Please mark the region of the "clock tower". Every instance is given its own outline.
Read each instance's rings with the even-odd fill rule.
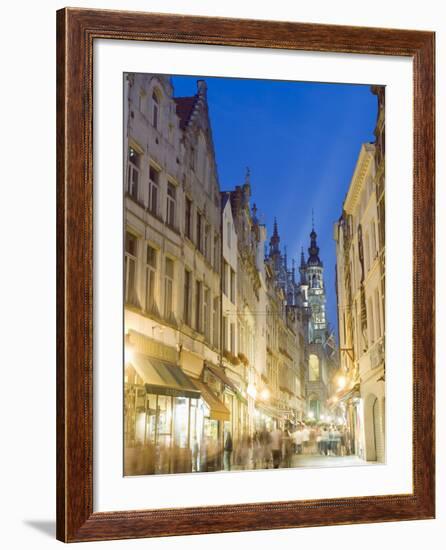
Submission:
[[[319,256],[319,248],[317,245],[317,235],[313,227],[310,236],[310,246],[308,249],[309,256],[306,265],[306,273],[308,304],[310,310],[309,323],[309,343],[325,343],[327,326],[326,319],[326,298],[324,280],[323,276],[324,268]]]

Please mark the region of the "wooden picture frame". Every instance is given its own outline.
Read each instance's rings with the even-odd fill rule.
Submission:
[[[435,509],[434,326],[434,61],[435,35],[431,32],[171,15],[66,8],[57,12],[57,539],[67,542],[223,532],[433,518]],[[330,52],[341,52],[390,56],[407,56],[413,60],[414,133],[413,234],[413,493],[409,494],[200,507],[195,508],[93,512],[93,150],[93,42],[103,39],[149,41]]]

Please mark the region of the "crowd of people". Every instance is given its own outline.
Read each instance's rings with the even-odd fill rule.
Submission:
[[[353,453],[353,444],[345,427],[332,424],[308,424],[299,421],[296,426],[289,422],[282,428],[276,423],[272,426],[264,425],[255,431],[252,436],[246,434],[234,440],[229,430],[220,443],[211,437],[206,437],[200,446],[196,438],[191,448],[181,448],[170,441],[155,446],[152,442],[141,443],[131,448],[126,448],[124,470],[126,475],[141,475],[171,473],[208,472],[224,470],[283,468],[299,466],[298,455],[329,456],[345,456]]]
[[[293,466],[293,455],[345,456],[352,453],[352,447],[350,439],[344,427],[331,424],[308,425],[300,421],[296,426],[290,424],[282,430],[277,424],[269,431],[265,424],[262,429],[255,431],[253,436],[246,435],[234,442],[229,431],[226,437],[224,447],[224,470],[231,470],[234,466],[238,469],[255,469],[289,467]]]

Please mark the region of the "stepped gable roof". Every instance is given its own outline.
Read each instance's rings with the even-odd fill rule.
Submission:
[[[221,207],[223,211],[228,201],[230,201],[231,195],[231,193],[227,191],[222,191],[221,193],[220,191],[221,203]]]
[[[192,113],[194,109],[195,104],[199,96],[195,95],[196,96],[184,97],[180,97],[174,98],[176,105],[176,111],[180,119],[180,127],[183,131],[185,129],[188,123]]]

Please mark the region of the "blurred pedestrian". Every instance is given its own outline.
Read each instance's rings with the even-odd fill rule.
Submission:
[[[233,449],[233,442],[232,437],[230,432],[228,432],[227,435],[224,447],[224,469],[230,471],[231,469],[231,461]]]
[[[258,431],[256,431],[253,438],[253,445],[252,443],[253,451],[252,449],[253,457],[253,469],[260,468],[262,465],[263,452],[262,445],[260,439],[260,435]]]
[[[320,426],[319,425],[316,431],[316,437],[317,453],[320,455],[322,455],[322,427]]]
[[[271,446],[273,461],[273,468],[279,468],[281,462],[282,456],[282,452],[283,434],[276,424],[276,425],[271,434]]]
[[[331,425],[329,429],[329,435],[328,454],[330,456],[334,456],[335,452],[335,429],[334,425]]]
[[[302,455],[302,447],[303,437],[302,430],[300,426],[299,425],[293,435],[294,436],[295,450],[296,454],[300,455],[301,453]]]
[[[310,432],[308,426],[304,424],[302,432],[303,450],[304,454],[308,454],[309,450]]]
[[[285,467],[289,468],[290,466],[291,468],[291,463],[293,451],[293,439],[290,431],[288,428],[284,430],[283,437],[283,447]]]
[[[271,433],[267,430],[265,424],[260,435],[260,441],[262,448],[263,453],[262,459],[264,468],[269,468],[269,464],[271,459]]]
[[[321,438],[321,446],[322,454],[326,456],[328,456],[329,448],[329,434],[328,430],[326,426],[325,425],[322,429]]]

